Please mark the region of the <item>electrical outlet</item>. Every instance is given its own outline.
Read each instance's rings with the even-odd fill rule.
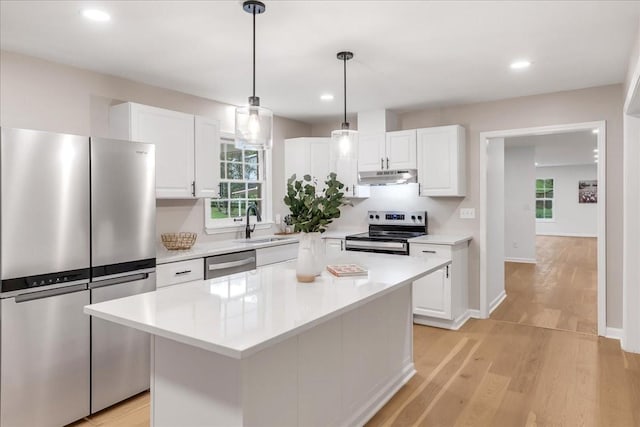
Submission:
[[[518,242],[514,241],[512,244],[513,248],[517,249],[519,246],[518,247]]]
[[[281,223],[281,216],[280,214],[276,214],[275,219],[275,223],[276,225],[280,225]]]
[[[461,208],[460,211],[460,218],[463,219],[475,219],[475,208]]]

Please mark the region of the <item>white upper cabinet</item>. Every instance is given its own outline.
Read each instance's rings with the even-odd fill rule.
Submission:
[[[295,138],[285,140],[285,183],[295,173],[297,181],[302,179],[304,175],[310,175],[312,179],[318,182],[318,190],[322,190],[322,185],[329,174],[329,138]]]
[[[215,198],[219,197],[220,171],[220,137],[219,120],[196,116],[195,121],[195,198]]]
[[[376,171],[381,170],[385,167],[384,160],[386,156],[386,140],[384,132],[380,132],[376,133],[359,133],[358,154],[358,171]]]
[[[386,146],[385,169],[416,169],[416,129],[391,132],[386,132]]]
[[[462,197],[466,195],[466,159],[465,128],[457,125],[417,129],[417,159],[418,178],[421,196],[449,196]]]
[[[110,108],[110,125],[111,135],[115,138],[156,144],[156,198],[181,199],[199,197],[213,197],[217,196],[219,177],[219,125],[216,120],[200,118],[188,114],[134,103],[123,103]]]
[[[387,132],[364,134],[360,134],[359,138],[358,161],[358,167],[359,171],[375,171],[395,169],[416,169],[416,130],[407,130],[405,131]]]

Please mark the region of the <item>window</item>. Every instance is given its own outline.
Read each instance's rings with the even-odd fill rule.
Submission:
[[[264,151],[242,150],[235,147],[232,139],[222,137],[220,148],[220,189],[218,198],[206,199],[205,204],[205,228],[231,227],[240,225],[250,204],[256,204],[261,214],[263,223],[266,219],[266,202],[265,157]],[[251,222],[256,222],[256,217],[252,215]]]
[[[554,186],[554,179],[536,179],[536,219],[540,221],[548,221],[554,219],[553,210]]]

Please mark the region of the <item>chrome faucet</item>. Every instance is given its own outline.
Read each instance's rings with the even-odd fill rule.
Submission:
[[[249,223],[250,217],[250,213],[253,209],[253,211],[257,218],[258,223],[259,222],[261,221],[261,217],[260,212],[256,204],[255,203],[251,203],[248,207],[246,213],[246,219],[245,236],[246,240],[251,238],[251,234],[255,229],[255,223],[253,227],[251,227]]]

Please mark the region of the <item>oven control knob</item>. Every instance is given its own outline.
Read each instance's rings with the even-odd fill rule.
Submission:
[[[375,217],[373,215],[369,215],[369,218],[372,219]]]
[[[418,220],[422,221],[420,220],[422,220],[422,216],[418,216]]]
[[[415,221],[416,219],[416,217],[412,215],[411,218],[411,219]]]
[[[379,219],[379,215],[375,215],[375,218],[378,219]]]

